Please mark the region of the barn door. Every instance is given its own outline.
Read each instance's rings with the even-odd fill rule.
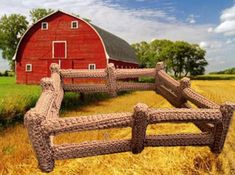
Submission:
[[[67,58],[67,45],[66,41],[53,41],[52,46],[53,47],[52,50],[52,57],[58,59]]]

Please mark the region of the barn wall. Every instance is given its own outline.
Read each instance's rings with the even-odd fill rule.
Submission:
[[[18,50],[19,50],[16,58],[17,60],[16,68],[17,76],[17,83],[26,83],[30,84],[35,83],[39,83],[40,78],[50,75],[49,67],[52,62],[61,62],[61,68],[84,69],[88,69],[88,64],[95,63],[97,69],[106,67],[107,61],[105,55],[104,49],[99,37],[93,29],[89,25],[84,22],[74,17],[59,12],[49,17],[42,21],[43,22],[48,22],[48,30],[41,30],[41,22],[34,25],[27,33],[23,39]],[[67,41],[67,58],[55,59],[52,58],[52,41]],[[79,24],[78,29],[71,29],[71,21],[75,21],[73,20],[78,20]],[[25,72],[25,66],[27,63],[33,65],[33,69],[32,72]]]

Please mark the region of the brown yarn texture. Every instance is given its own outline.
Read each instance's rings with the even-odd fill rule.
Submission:
[[[50,65],[51,73],[51,77],[41,79],[42,93],[37,102],[35,107],[31,109],[25,114],[24,123],[28,130],[28,134],[35,152],[38,161],[39,167],[43,172],[51,172],[54,167],[54,161],[60,159],[66,159],[117,153],[130,151],[135,154],[140,153],[145,147],[164,146],[209,146],[212,152],[218,154],[222,151],[228,131],[235,107],[235,104],[227,102],[225,104],[219,105],[197,93],[190,88],[190,81],[187,77],[182,79],[178,82],[165,72],[163,63],[158,62],[156,68],[146,69],[115,69],[114,64],[108,64],[107,69],[89,70],[82,70],[60,69],[58,65],[54,63]],[[129,90],[152,90],[166,98],[176,108],[164,109],[153,109],[144,104],[137,104],[134,108],[134,113],[127,112],[123,113],[101,114],[97,115],[65,118],[59,118],[59,112],[65,91],[70,91],[84,93],[107,92],[111,96],[115,97],[119,91],[126,91]],[[59,133],[114,128],[122,128],[125,127],[132,127],[132,138],[128,140],[99,141],[85,142],[78,144],[71,144],[53,145],[53,137]],[[164,122],[184,123],[193,122],[201,131],[201,133],[193,134],[176,134],[154,135],[146,135],[146,129],[149,124],[165,123]],[[63,78],[102,78],[107,81],[102,84],[63,84]],[[155,77],[155,83],[140,83],[123,81],[127,79],[140,77]],[[191,108],[188,101],[196,105],[199,108]]]

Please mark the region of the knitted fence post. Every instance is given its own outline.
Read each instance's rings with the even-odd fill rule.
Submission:
[[[52,108],[50,112],[51,112],[50,116],[54,118],[55,117],[59,117],[59,112],[62,101],[63,100],[64,92],[62,85],[62,81],[60,75],[60,66],[58,64],[54,63],[53,62],[50,66],[51,73],[51,77],[53,80],[53,81],[55,88],[56,98],[53,104]]]
[[[115,67],[113,63],[109,63],[107,66],[106,70],[107,76],[107,83],[108,93],[111,94],[109,95],[113,97],[117,96],[117,91],[116,93],[117,89],[116,77],[115,72]]]
[[[47,118],[39,114],[34,110],[36,109],[32,109],[25,114],[24,123],[28,130],[28,134],[31,141],[31,143],[33,147],[38,161],[38,165],[42,172],[49,172],[53,170],[54,166],[54,162],[52,150],[50,143],[50,136],[45,134],[43,128],[41,124]]]
[[[186,88],[190,88],[191,86],[190,79],[186,77],[183,77],[180,81],[180,89],[181,91]]]
[[[54,166],[54,162],[51,144],[50,136],[45,133],[44,130],[42,123],[44,121],[48,118],[50,117],[53,106],[55,95],[55,84],[53,83],[53,79],[49,78],[43,78],[41,82],[42,89],[42,93],[36,105],[36,106],[26,113],[24,119],[24,123],[28,130],[28,134],[37,157],[39,165],[39,168],[44,172],[49,172],[53,170]]]
[[[51,74],[55,73],[59,74],[60,68],[60,66],[56,63],[52,63],[50,66],[50,68]]]
[[[137,104],[134,109],[133,119],[132,134],[132,138],[131,143],[132,153],[135,154],[140,153],[144,148],[144,144],[146,133],[146,129],[148,124],[147,117],[147,112],[148,106],[144,104]]]
[[[226,102],[226,103],[220,106],[220,110],[222,114],[223,118],[222,119],[222,123],[220,123],[215,126],[214,137],[214,142],[212,146],[211,147],[212,152],[216,153],[220,153],[222,150],[225,142],[226,136],[228,132],[229,127],[233,114],[235,108],[235,104],[230,103]]]
[[[180,81],[180,85],[178,89],[177,95],[181,104],[181,107],[188,107],[186,103],[188,101],[183,97],[183,93],[182,95],[184,89],[186,88],[190,88],[191,86],[190,79],[186,77],[182,78]]]
[[[156,65],[155,70],[156,68],[155,81],[155,85],[156,91],[155,89],[156,93],[159,93],[159,90],[158,90],[161,84],[161,81],[158,74],[159,71],[164,69],[164,63],[162,62],[158,62]]]

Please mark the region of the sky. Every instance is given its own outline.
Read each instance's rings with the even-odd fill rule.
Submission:
[[[209,63],[207,67],[207,72],[222,70],[226,68],[235,67],[235,0],[36,0],[0,0],[0,16],[5,14],[18,13],[25,15],[29,18],[29,11],[33,8],[45,8],[60,9],[69,13],[73,13],[78,14],[82,17],[90,19],[94,24],[124,39],[130,43],[145,41],[149,42],[155,39],[184,40],[189,42],[198,44],[207,51],[206,58]],[[0,70],[8,69],[7,62],[0,58]]]

